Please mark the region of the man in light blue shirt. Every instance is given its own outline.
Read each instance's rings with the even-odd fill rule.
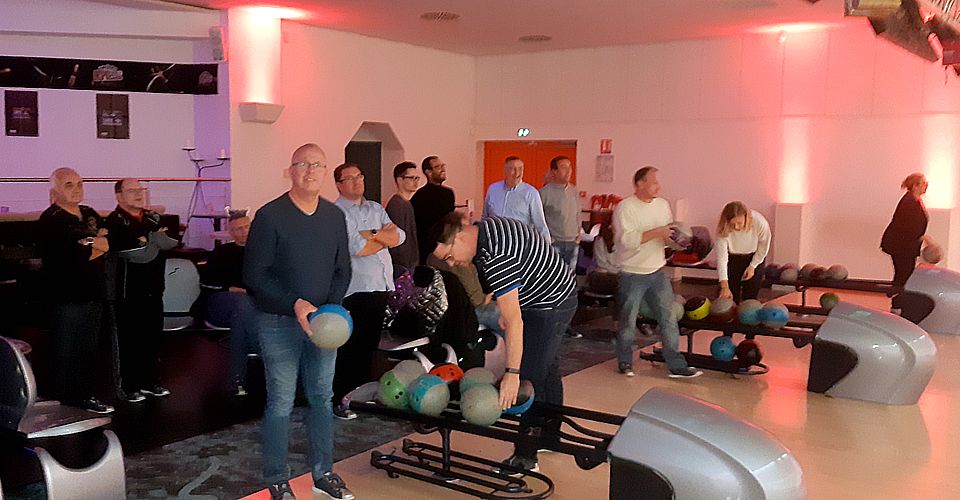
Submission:
[[[523,161],[515,156],[510,156],[505,159],[504,168],[504,180],[491,184],[488,189],[484,204],[483,217],[499,216],[515,219],[530,226],[545,237],[547,241],[551,241],[551,236],[545,220],[540,194],[533,186],[522,181],[524,165]]]
[[[342,399],[348,392],[372,379],[370,374],[374,354],[379,344],[386,309],[387,293],[394,290],[393,267],[389,249],[402,244],[407,235],[392,222],[385,210],[379,203],[364,199],[364,176],[356,164],[346,163],[334,169],[334,177],[340,196],[335,203],[345,215],[352,273],[343,305],[350,313],[354,323],[353,333],[348,341],[338,349],[336,371],[333,384],[334,394],[334,416],[346,420],[357,418],[355,413],[341,406]]]

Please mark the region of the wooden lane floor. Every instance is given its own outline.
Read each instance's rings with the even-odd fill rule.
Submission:
[[[564,377],[566,404],[624,415],[636,400],[651,387],[664,387],[711,402],[770,432],[793,453],[803,468],[809,499],[853,499],[960,498],[960,398],[960,336],[933,335],[938,351],[937,369],[918,405],[892,406],[830,397],[805,391],[811,347],[796,349],[788,339],[760,338],[765,362],[772,368],[768,374],[751,377],[709,372],[689,382],[667,379],[665,368],[641,361],[635,365],[636,378],[619,376],[613,360]],[[426,498],[469,498],[462,494],[407,478],[389,479],[385,472],[370,467],[368,451],[337,463],[336,468],[359,498],[421,499]],[[609,468],[605,464],[587,472],[576,467],[573,457],[553,453],[540,455],[540,470],[555,481],[557,490],[552,499],[606,498],[608,494]],[[454,432],[453,448],[493,459],[505,458],[510,452],[509,444]],[[886,310],[890,302],[883,295],[842,291],[840,299]],[[309,474],[291,482],[299,498],[311,498]],[[697,352],[709,352],[710,332],[700,332],[695,338]],[[438,437],[413,434],[410,439],[439,443]],[[778,302],[799,303],[799,293],[779,298]],[[383,451],[400,447],[399,440],[377,448]],[[264,490],[248,498],[269,498]],[[808,292],[812,304],[819,294]]]

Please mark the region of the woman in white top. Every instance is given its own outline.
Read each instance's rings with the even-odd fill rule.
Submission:
[[[771,234],[768,222],[759,212],[749,209],[740,201],[728,203],[722,210],[717,228],[717,241],[716,246],[717,264],[720,286],[720,297],[732,298],[736,303],[749,299],[756,299],[761,285],[764,261],[769,250]]]

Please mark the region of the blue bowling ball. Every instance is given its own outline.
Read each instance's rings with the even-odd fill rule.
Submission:
[[[731,361],[734,357],[736,351],[736,347],[731,337],[725,335],[721,335],[713,339],[710,345],[710,351],[712,356],[716,359],[722,361]]]
[[[516,404],[505,410],[502,412],[510,415],[521,415],[531,407],[535,398],[535,393],[533,385],[529,380],[523,380],[518,392]]]
[[[789,311],[783,304],[771,303],[767,303],[759,310],[759,318],[761,323],[765,326],[774,329],[780,329],[788,323],[789,319]]]
[[[760,311],[762,308],[762,303],[754,299],[748,299],[740,303],[738,307],[738,317],[741,324],[748,325],[756,325],[760,323]]]
[[[337,304],[324,304],[308,315],[311,331],[310,340],[318,347],[322,349],[336,349],[343,345],[351,337],[353,326],[353,321],[348,311],[343,307]]]

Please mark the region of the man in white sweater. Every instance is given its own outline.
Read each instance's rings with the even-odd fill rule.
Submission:
[[[661,270],[666,263],[664,254],[665,242],[672,234],[672,213],[667,201],[658,197],[660,186],[656,175],[657,169],[649,165],[638,170],[634,176],[635,195],[625,199],[618,204],[613,215],[613,221],[617,244],[617,252],[621,264],[618,295],[618,316],[619,328],[616,340],[619,371],[627,376],[633,376],[633,346],[637,331],[636,322],[641,302],[645,300],[655,314],[661,332],[662,354],[672,378],[695,378],[703,372],[690,367],[679,350],[679,329],[671,307],[675,296],[669,279]]]

